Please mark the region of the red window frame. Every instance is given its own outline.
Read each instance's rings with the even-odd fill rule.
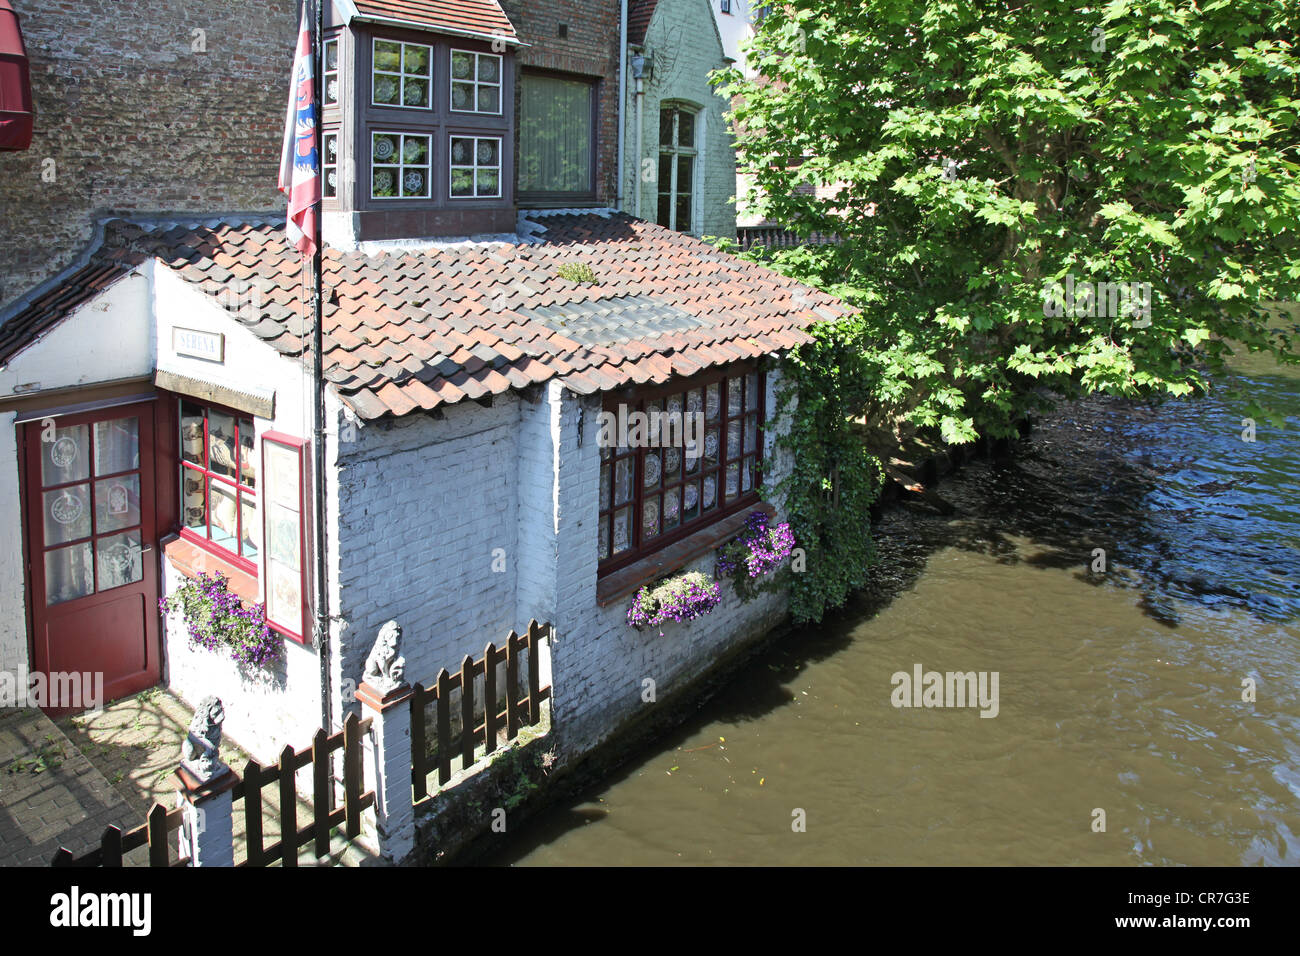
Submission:
[[[719,406],[716,422],[705,421],[706,433],[716,427],[719,444],[713,465],[702,450],[696,470],[688,474],[685,452],[675,478],[665,474],[665,448],[600,448],[601,463],[598,508],[598,577],[621,569],[735,513],[759,503],[766,404],[766,374],[754,363],[739,363],[656,387],[608,393],[601,408],[616,415],[623,404],[631,411],[645,411],[652,403],[667,411],[669,398],[681,396],[683,412],[687,411],[687,395],[698,389],[706,411],[710,386],[718,386]],[[613,553],[614,516],[628,507],[632,508],[628,550]],[[616,482],[619,462],[630,461],[631,498],[616,503]],[[677,489],[678,523],[665,531],[663,509],[665,494]],[[646,535],[644,505],[653,500],[659,513],[657,534]],[[659,455],[661,477],[648,488],[645,483],[647,457]],[[685,492],[687,484],[697,485],[697,511],[695,518],[686,519]],[[706,511],[704,507],[704,479],[715,478],[714,505]],[[739,384],[739,413],[731,415],[728,399],[732,381]],[[726,497],[726,474],[732,465],[736,467],[736,496]],[[739,448],[728,437],[732,422],[738,425]],[[747,426],[753,422],[753,448],[745,446]],[[750,488],[744,489],[745,464],[749,464]],[[750,387],[756,392],[751,407]]]
[[[305,465],[308,444],[307,440],[270,430],[262,436],[262,464],[261,477],[263,492],[263,508],[261,513],[263,522],[262,557],[266,572],[263,576],[262,587],[263,602],[267,609],[267,623],[272,629],[289,639],[304,645],[309,642],[310,629],[310,558],[307,535],[307,501],[305,475]],[[276,445],[291,450],[297,458],[297,474],[296,487],[298,523],[300,610],[296,631],[285,623],[272,618],[273,608],[269,592],[272,585],[271,565],[276,560],[271,553],[271,533],[267,523],[271,515],[273,491],[271,473],[266,460],[269,445]]]
[[[254,457],[257,442],[255,418],[248,413],[225,406],[181,396],[177,400],[179,536],[237,568],[257,577],[257,559],[245,557],[212,540],[212,514],[210,489],[213,479],[226,487],[234,489],[236,521],[235,542],[243,547],[244,494],[248,494],[258,506],[258,521],[262,521],[260,511],[261,494],[257,486],[248,486],[240,483],[243,449],[243,427],[245,423],[253,430]],[[235,418],[235,481],[211,469],[209,425],[210,415],[213,411]],[[198,534],[186,525],[185,508],[185,480],[188,473],[202,476],[207,535]],[[203,410],[203,438],[202,467],[186,460],[184,429],[186,404]]]

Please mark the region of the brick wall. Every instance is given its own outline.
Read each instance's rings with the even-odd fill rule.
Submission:
[[[0,153],[0,307],[67,266],[91,238],[95,218],[109,212],[261,210],[283,206],[276,184],[290,60],[296,26],[294,0],[131,0],[11,0],[21,20],[31,65],[37,119],[32,147],[23,153]],[[200,29],[207,53],[194,51]]]
[[[522,39],[532,46],[519,48],[518,61],[521,69],[532,67],[601,78],[598,90],[597,170],[596,177],[598,203],[609,206],[617,204],[617,163],[620,15],[619,0],[502,0],[501,4]],[[568,28],[566,37],[558,36],[561,24]],[[516,129],[518,125],[518,95],[516,101]]]

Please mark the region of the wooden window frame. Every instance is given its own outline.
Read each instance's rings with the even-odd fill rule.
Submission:
[[[514,86],[522,92],[522,86],[529,76],[545,77],[583,83],[589,86],[591,93],[589,164],[590,172],[590,189],[573,192],[534,190],[518,190],[516,196],[518,205],[528,207],[581,206],[595,203],[597,198],[597,172],[599,152],[599,131],[601,83],[600,78],[551,70],[531,69],[520,69],[516,77]],[[517,178],[522,159],[522,152],[514,158]]]
[[[370,129],[368,145],[370,153],[369,173],[370,185],[370,200],[378,202],[404,201],[413,202],[427,202],[433,198],[433,173],[436,167],[435,150],[435,141],[432,133],[384,129]],[[374,158],[374,145],[376,137],[396,137],[396,163],[377,163]],[[391,170],[395,168],[397,177],[396,186],[397,194],[392,196],[376,196],[374,181],[377,170]],[[423,139],[426,144],[426,161],[423,165],[407,164],[404,159],[407,139]],[[425,172],[425,193],[421,195],[403,195],[404,179],[408,169]]]
[[[322,80],[321,87],[322,109],[330,109],[341,108],[342,96],[341,70],[343,49],[341,33],[325,38],[322,45],[322,61],[321,66]],[[332,77],[338,84],[338,94],[332,101],[328,96],[329,83]],[[332,71],[328,69],[330,47],[334,47],[335,67]]]
[[[371,97],[369,106],[388,109],[429,112],[434,110],[436,80],[435,49],[434,45],[373,35],[371,39],[371,55],[369,67]],[[397,44],[400,48],[400,57],[399,72],[385,71],[378,71],[376,67],[376,53],[377,43]],[[375,98],[376,75],[398,78],[398,98],[396,103],[378,103]],[[405,51],[407,47],[418,47],[427,51],[428,59],[428,75],[407,73]],[[405,99],[406,82],[408,78],[425,81],[428,86],[426,101],[421,105],[406,104]]]
[[[448,110],[452,113],[489,116],[502,116],[504,103],[505,71],[504,55],[492,53],[486,53],[452,47],[449,54],[447,71],[448,81]],[[454,106],[454,88],[456,83],[472,85],[473,90],[472,109],[459,109]],[[454,63],[457,53],[473,57],[473,75],[471,79],[459,79],[454,76]],[[482,110],[478,108],[478,99],[479,89],[483,86],[495,86],[497,90],[497,106],[495,110]],[[482,81],[478,79],[479,62],[480,58],[494,58],[497,62],[497,79],[495,83]]]
[[[644,447],[631,449],[616,448],[599,450],[601,472],[608,464],[608,475],[601,479],[608,483],[608,506],[602,507],[599,483],[597,503],[598,525],[598,578],[620,570],[734,514],[760,503],[767,393],[766,373],[756,362],[739,362],[691,377],[648,388],[619,390],[606,394],[601,410],[617,413],[619,406],[626,405],[630,411],[644,410],[647,403],[664,402],[669,396],[682,395],[685,413],[687,393],[699,388],[706,408],[708,386],[719,383],[718,452],[716,467],[705,468],[702,448],[699,470],[688,477],[684,449],[679,480],[666,484],[661,464],[661,478],[651,490],[644,487],[644,464],[647,454],[662,454],[663,448]],[[684,513],[684,488],[691,479],[700,483],[700,515],[665,532],[663,528],[662,500],[665,490],[682,489],[678,514]],[[632,507],[629,550],[613,553],[613,515],[628,506]],[[632,494],[629,501],[615,504],[616,461],[632,460]],[[659,533],[646,540],[643,535],[644,502],[656,499],[660,505]],[[716,476],[716,505],[707,515],[703,509],[703,479],[710,474]],[[727,392],[730,380],[741,382],[740,414],[728,415]],[[725,495],[727,468],[734,463],[737,467],[737,496],[728,502]],[[755,450],[744,451],[745,425],[751,417],[755,420]],[[740,449],[730,449],[727,434],[729,422],[740,422]],[[753,373],[758,394],[754,409],[749,408],[746,382]],[[743,491],[744,460],[751,460],[751,487]],[[601,544],[608,527],[610,556],[600,559]]]
[[[671,157],[669,165],[669,223],[659,223],[658,206],[662,183],[657,181],[655,193],[655,220],[657,224],[692,236],[697,228],[696,215],[696,187],[700,174],[700,146],[702,110],[683,103],[670,101],[661,105],[660,115],[669,111],[673,112],[672,141],[669,145],[659,144],[660,176],[662,175],[662,157]],[[680,158],[691,158],[691,182],[686,194],[690,199],[691,223],[688,230],[680,230],[677,224],[677,208],[680,191],[678,178]],[[691,114],[694,122],[693,146],[686,147],[680,146],[680,117],[683,112]]]
[[[447,137],[447,194],[449,202],[468,202],[501,199],[504,195],[503,175],[505,166],[505,138],[498,134],[481,135],[477,133],[448,132]],[[453,177],[456,170],[470,170],[474,175],[474,194],[469,196],[455,195],[453,191]],[[496,169],[498,182],[496,195],[478,195],[477,190],[477,171]],[[497,144],[497,162],[495,166],[479,165],[477,158],[479,141],[492,140]],[[453,156],[455,139],[467,139],[473,142],[473,164],[455,163]]]
[[[177,470],[178,486],[178,536],[236,568],[256,577],[258,573],[257,561],[238,554],[211,539],[212,513],[209,488],[211,479],[235,490],[236,544],[242,547],[243,535],[243,495],[246,490],[253,499],[257,509],[257,522],[262,522],[261,489],[244,485],[238,481],[242,457],[236,460],[236,477],[235,481],[210,470],[209,417],[213,411],[234,417],[236,424],[235,446],[238,454],[243,455],[241,421],[251,422],[254,436],[253,453],[257,457],[256,417],[247,412],[178,395],[176,424],[178,439]],[[208,536],[199,535],[186,526],[184,481],[188,471],[204,476],[204,507]],[[184,418],[183,407],[186,403],[205,410],[203,429],[203,468],[186,461],[183,432]],[[260,542],[258,551],[259,557],[265,542]]]
[[[307,645],[311,640],[310,599],[312,557],[308,549],[308,522],[306,478],[308,440],[270,430],[262,436],[260,476],[265,499],[261,515],[263,532],[262,541],[262,560],[267,569],[261,584],[263,606],[267,608],[267,624],[277,633],[297,643]],[[300,618],[297,632],[271,618],[271,606],[269,590],[272,586],[270,568],[271,558],[267,549],[269,539],[267,525],[270,509],[268,480],[269,472],[266,460],[268,446],[273,444],[292,451],[298,459],[297,479],[299,548],[300,564]]]

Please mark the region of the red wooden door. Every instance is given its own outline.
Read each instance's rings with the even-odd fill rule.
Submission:
[[[34,666],[44,674],[101,674],[105,703],[149,687],[161,680],[154,460],[155,403],[150,402],[28,423],[23,439],[26,462],[24,487]],[[46,710],[55,714],[77,711],[93,701],[48,700]],[[83,698],[92,693],[83,680]]]

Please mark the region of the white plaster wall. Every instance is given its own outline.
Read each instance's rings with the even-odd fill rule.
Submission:
[[[298,361],[285,357],[254,335],[216,302],[167,269],[157,269],[153,298],[160,367],[177,373],[247,391],[252,387],[275,392],[274,419],[255,418],[260,457],[262,435],[271,430],[310,440],[312,436],[312,383],[310,371]],[[267,669],[242,670],[224,653],[191,648],[183,618],[175,613],[164,621],[164,682],[192,706],[211,693],[222,699],[226,712],[225,732],[263,762],[274,760],[286,742],[299,749],[308,745],[321,720],[318,652],[286,638],[280,663]],[[224,365],[172,354],[172,326],[226,335]],[[164,559],[165,594],[184,583],[184,576]],[[259,583],[266,582],[261,556],[257,562]],[[312,486],[309,469],[303,476],[309,490]],[[311,500],[308,496],[306,520],[310,521]],[[312,464],[309,444],[306,465]],[[308,527],[308,543],[314,540]]]
[[[456,670],[465,655],[479,657],[490,640],[499,646],[508,632],[528,624],[517,617],[515,597],[520,559],[517,503],[520,484],[551,483],[551,474],[525,465],[518,459],[519,398],[498,395],[490,409],[468,401],[447,408],[441,421],[417,412],[391,423],[370,423],[359,429],[356,442],[340,444],[336,543],[339,556],[338,599],[334,606],[342,688],[356,685],[380,627],[390,618],[402,625],[406,676],[411,683],[432,681],[441,669]],[[504,563],[493,569],[495,550]],[[343,707],[356,707],[345,695]]]
[[[65,320],[0,367],[0,398],[148,376],[152,369],[153,329],[149,314],[149,280],[152,264],[142,267],[72,313]],[[14,412],[0,412],[0,669],[11,673],[30,666],[27,627],[27,598],[24,573],[17,429]],[[50,408],[68,404],[70,399],[51,396]]]

